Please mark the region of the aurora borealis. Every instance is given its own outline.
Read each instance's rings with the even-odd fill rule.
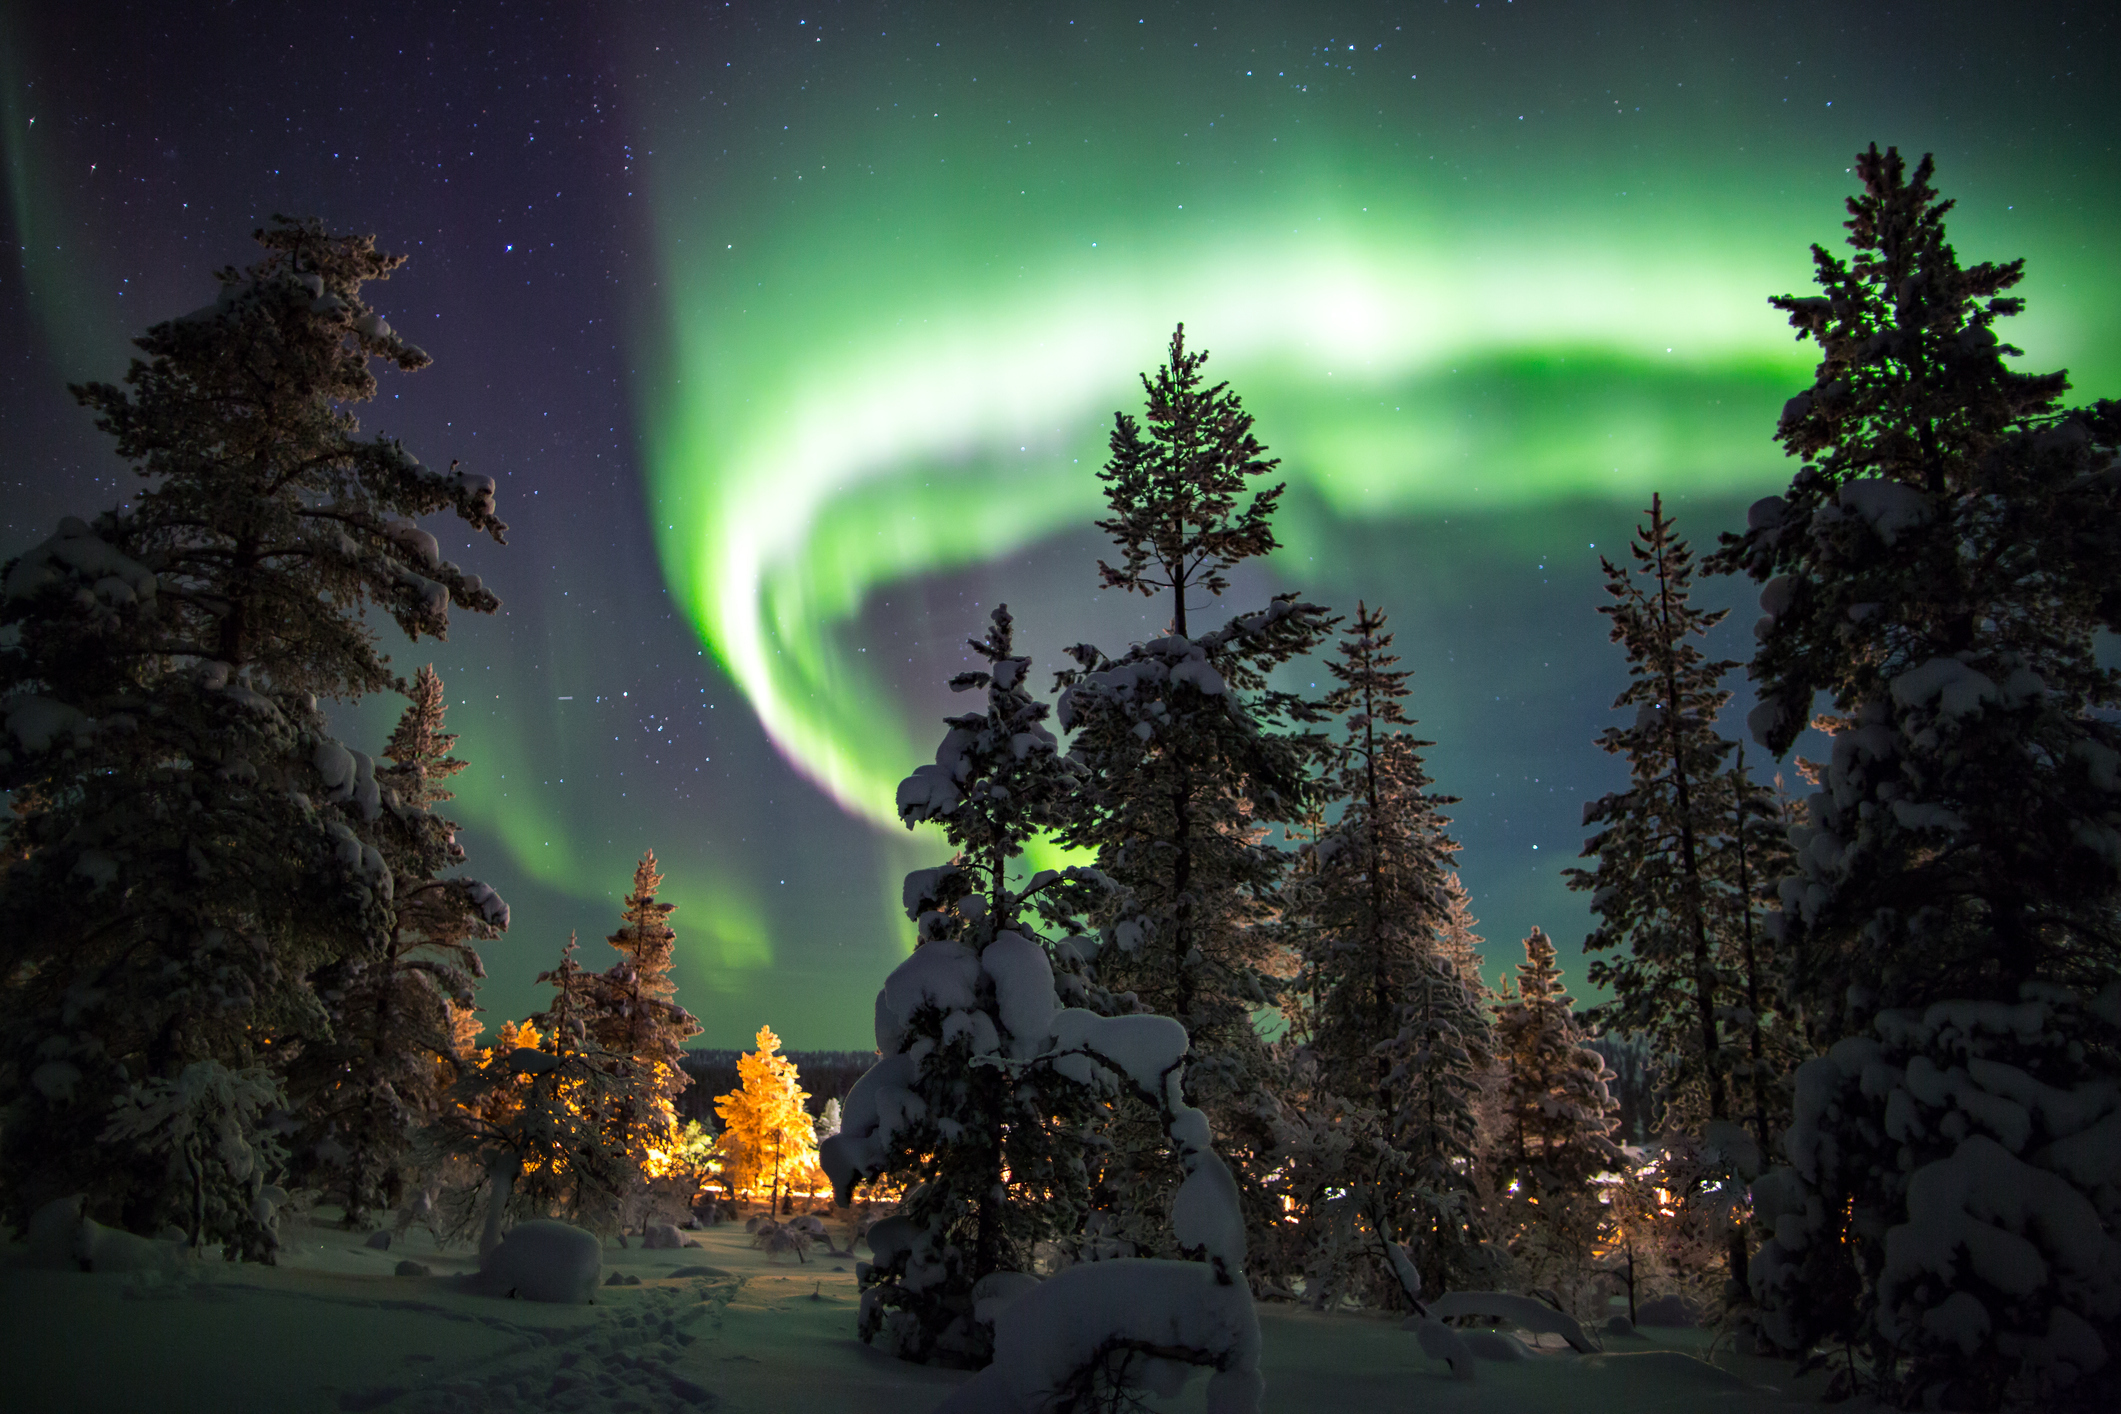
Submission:
[[[1083,638],[1112,646],[1162,627],[1146,604],[1096,592],[1096,480],[1105,432],[1180,320],[1246,400],[1290,484],[1273,565],[1239,578],[1232,613],[1286,586],[1347,611],[1361,595],[1391,612],[1438,785],[1448,791],[1493,974],[1535,922],[1571,949],[1586,915],[1557,877],[1579,845],[1579,805],[1618,779],[1591,743],[1622,674],[1596,613],[1598,565],[1659,488],[1698,547],[1788,475],[1771,428],[1812,363],[1765,301],[1807,283],[1809,243],[1837,241],[1850,154],[1869,140],[1935,153],[1962,257],[2028,259],[2027,312],[2007,331],[2033,368],[2069,367],[2080,399],[2121,393],[2121,290],[2111,260],[2121,203],[2115,21],[2092,6],[1981,7],[1565,5],[1462,0],[1409,5],[700,5],[575,7],[564,20],[497,3],[442,14],[85,4],[0,23],[7,189],[4,554],[115,498],[110,453],[63,391],[67,380],[117,377],[131,332],[200,304],[267,214],[313,211],[413,256],[385,303],[438,361],[359,411],[364,425],[500,478],[509,548],[451,550],[508,604],[434,649],[466,760],[457,805],[473,867],[512,900],[517,926],[487,953],[489,1013],[522,1015],[570,929],[601,938],[641,848],[655,847],[679,907],[680,985],[715,1045],[739,1044],[766,1021],[797,1047],[866,1045],[870,996],[907,937],[893,910],[898,874],[934,852],[890,823],[892,785],[932,751],[960,641],[1003,598],[1041,663]],[[1720,646],[1743,657],[1751,605],[1713,581],[1704,597],[1735,605]],[[347,733],[380,739],[394,707],[349,711]]]

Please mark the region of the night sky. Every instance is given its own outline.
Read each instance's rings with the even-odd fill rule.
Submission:
[[[449,642],[393,648],[404,671],[432,659],[446,680],[465,771],[454,808],[475,872],[511,899],[514,930],[486,951],[488,1020],[529,1012],[569,930],[604,937],[641,849],[655,847],[678,905],[680,995],[723,1047],[770,1023],[793,1048],[868,1046],[873,993],[911,938],[896,908],[899,875],[943,855],[892,822],[892,786],[932,752],[966,637],[1005,599],[1042,669],[1082,639],[1114,648],[1162,629],[1166,607],[1097,590],[1097,467],[1114,408],[1134,409],[1176,321],[1245,398],[1287,481],[1277,557],[1235,576],[1228,613],[1289,587],[1350,613],[1359,595],[1391,613],[1438,786],[1448,793],[1493,977],[1536,922],[1574,956],[1588,913],[1558,878],[1581,844],[1580,805],[1623,779],[1593,744],[1624,671],[1597,613],[1600,553],[1618,553],[1655,488],[1700,549],[1790,474],[1770,434],[1813,362],[1765,300],[1808,285],[1810,242],[1838,242],[1852,154],[1870,140],[1936,155],[1962,260],[2027,258],[2029,311],[2005,331],[2031,369],[2070,368],[2079,399],[2121,395],[2119,24],[2106,5],[1297,4],[527,5],[68,4],[0,7],[0,135],[7,179],[0,288],[0,556],[118,500],[128,476],[63,385],[121,376],[133,333],[212,300],[214,270],[256,258],[248,233],[273,213],[315,214],[413,259],[371,302],[437,360],[357,411],[425,461],[496,476],[511,545],[476,544],[438,521],[446,552],[503,595],[500,617],[459,616]],[[351,743],[376,750],[399,709],[379,699],[337,713]],[[1745,656],[1752,596],[1711,580],[1697,598],[1735,607],[1718,647]]]

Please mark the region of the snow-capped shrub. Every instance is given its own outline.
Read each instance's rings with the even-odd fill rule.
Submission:
[[[2121,1050],[2121,983],[2093,999],[2030,983],[2017,1003],[1953,1001],[1878,1015],[1869,1034],[1847,1038],[1798,1070],[1795,1120],[1785,1142],[1790,1166],[1772,1170],[1753,1185],[1757,1220],[1771,1235],[1755,1257],[1749,1275],[1766,1337],[1793,1353],[1833,1340],[1865,1345],[1879,1363],[1882,1381],[1911,1400],[1943,1398],[1965,1407],[2055,1399],[2121,1356],[2121,1078],[2084,1075],[2083,1058]]]

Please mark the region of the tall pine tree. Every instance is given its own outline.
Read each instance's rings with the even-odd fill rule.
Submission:
[[[256,1155],[180,1186],[168,1183],[167,1137],[141,1128],[150,1112],[192,1124],[153,1096],[269,1093],[264,1113],[284,1107],[284,1059],[331,1029],[312,979],[321,968],[388,953],[393,869],[363,834],[384,809],[372,759],[335,741],[317,701],[401,687],[360,616],[374,604],[411,637],[444,635],[451,607],[491,613],[499,601],[442,555],[414,518],[444,509],[500,540],[491,479],[429,470],[390,439],[359,440],[349,407],[374,395],[373,358],[413,371],[429,361],[364,303],[361,289],[403,263],[359,238],[284,219],[257,235],[267,255],[247,271],[224,270],[217,302],[149,330],[122,387],[94,383],[73,390],[143,479],[123,508],[76,520],[5,567],[0,692],[9,704],[0,749],[0,785],[29,808],[8,823],[8,850],[20,857],[0,883],[0,1089],[11,1098],[0,1131],[0,1217],[16,1222],[49,1198],[84,1192],[93,1217],[142,1232],[182,1217],[232,1253],[269,1259],[274,1239],[260,1207],[271,1143],[248,1119],[230,1152]]]
[[[1287,856],[1264,838],[1269,827],[1304,817],[1308,742],[1297,729],[1318,716],[1309,703],[1266,686],[1270,670],[1314,647],[1330,625],[1323,611],[1286,595],[1209,633],[1191,634],[1192,615],[1227,586],[1226,570],[1277,547],[1269,523],[1279,486],[1260,491],[1239,506],[1246,482],[1273,469],[1235,392],[1203,380],[1204,353],[1186,351],[1182,325],[1148,391],[1148,429],[1119,412],[1102,478],[1113,515],[1099,523],[1122,549],[1122,565],[1099,564],[1106,585],[1169,600],[1171,633],[1113,656],[1087,644],[1069,650],[1077,665],[1060,675],[1059,719],[1082,774],[1074,811],[1057,832],[1063,843],[1095,852],[1098,868],[1124,890],[1130,912],[1097,962],[1100,980],[1143,1010],[1176,1018],[1191,1035],[1188,1096],[1210,1115],[1221,1151],[1240,1174],[1256,1229],[1279,1218],[1262,1187],[1272,1143],[1271,1060],[1252,1017],[1276,1001],[1291,962],[1273,922]],[[1130,1239],[1166,1251],[1171,1241],[1152,1194],[1173,1192],[1179,1174],[1152,1156],[1165,1152],[1156,1116],[1145,1113],[1118,1122],[1105,1185],[1151,1219]]]
[[[1770,924],[1788,951],[1791,986],[1827,1053],[1799,1068],[1786,1167],[1755,1184],[1756,1207],[1775,1232],[1751,1268],[1768,1334],[1792,1351],[1857,1348],[1838,1375],[1903,1404],[1987,1408],[2012,1401],[2108,1408],[2121,1393],[2121,1248],[2111,1143],[2091,1118],[2121,1107],[2121,727],[2121,680],[2096,660],[2095,634],[2121,626],[2121,406],[2061,411],[2065,375],[2017,373],[1994,326],[2019,311],[2022,262],[1962,266],[1948,240],[1928,157],[1915,167],[1873,145],[1855,163],[1864,190],[1848,201],[1850,261],[1814,247],[1818,295],[1771,301],[1823,355],[1814,385],[1786,406],[1776,436],[1803,464],[1785,494],[1758,502],[1712,564],[1762,581],[1754,735],[1779,755],[1809,721],[1815,693],[1831,695],[1833,744]]]
[[[1630,681],[1613,706],[1634,713],[1633,723],[1604,730],[1598,744],[1629,762],[1630,787],[1587,805],[1583,822],[1601,827],[1583,848],[1595,868],[1566,870],[1570,888],[1592,891],[1592,909],[1601,922],[1585,943],[1587,952],[1616,952],[1593,962],[1589,979],[1614,993],[1603,1013],[1608,1027],[1647,1037],[1667,1068],[1667,1081],[1690,1129],[1732,1117],[1730,1059],[1726,1054],[1725,1015],[1732,1000],[1718,933],[1724,885],[1715,877],[1730,819],[1722,808],[1722,777],[1733,744],[1716,733],[1714,720],[1731,697],[1720,681],[1736,662],[1709,660],[1697,645],[1726,615],[1691,605],[1694,559],[1655,497],[1633,545],[1634,573],[1601,557],[1612,602],[1601,607],[1627,657]]]

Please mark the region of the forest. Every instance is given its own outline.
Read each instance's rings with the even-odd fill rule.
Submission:
[[[605,1301],[606,1253],[740,1241],[778,1264],[857,1263],[841,1334],[909,1364],[962,1372],[940,1410],[1147,1409],[1202,1375],[1209,1410],[1264,1408],[1263,1312],[1380,1317],[1443,1376],[1607,1351],[1666,1327],[1783,1368],[1811,1394],[1910,1409],[2114,1409],[2121,1381],[2121,685],[2108,650],[2121,620],[2121,402],[2074,402],[2064,374],[2019,372],[2005,332],[2023,262],[1961,264],[1930,163],[1873,146],[1856,157],[1844,245],[1813,247],[1816,290],[1769,301],[1820,360],[1771,431],[1798,469],[1738,527],[1684,526],[1653,496],[1626,551],[1604,561],[1616,723],[1585,745],[1625,765],[1626,788],[1582,804],[1583,852],[1566,879],[1591,900],[1590,1003],[1569,995],[1554,940],[1534,928],[1492,986],[1444,795],[1430,775],[1391,621],[1425,606],[1232,600],[1232,572],[1276,551],[1277,459],[1186,325],[1110,428],[1097,582],[1169,615],[1163,636],[1032,662],[1004,605],[964,627],[973,658],[929,762],[901,762],[896,811],[935,851],[902,885],[909,952],[878,984],[873,1055],[803,1077],[764,1016],[753,1049],[708,1082],[672,969],[683,939],[649,840],[604,949],[548,939],[547,1008],[504,1020],[479,1009],[480,954],[512,921],[447,818],[457,751],[439,675],[394,667],[368,610],[416,645],[502,602],[419,523],[444,514],[505,545],[494,479],[361,434],[353,409],[430,359],[363,298],[405,260],[315,220],[276,219],[207,306],[149,329],[124,380],[72,390],[138,476],[119,507],[74,518],[0,570],[0,1194],[11,1261],[71,1272],[265,1267],[327,1223],[383,1251],[425,1240],[475,1296]],[[334,735],[332,704],[402,697],[397,729],[370,754]],[[1751,661],[1712,659],[1705,645],[1739,591],[1759,597]],[[1726,718],[1741,669],[1757,701],[1737,735]]]

